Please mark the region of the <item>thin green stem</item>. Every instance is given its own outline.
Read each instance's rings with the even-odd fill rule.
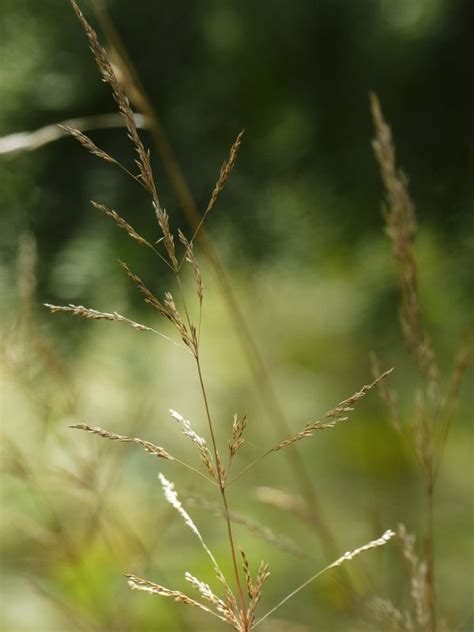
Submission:
[[[433,464],[431,460],[427,465],[426,478],[426,523],[425,546],[425,556],[427,568],[427,577],[426,579],[428,591],[428,605],[430,613],[429,632],[436,632],[437,626],[436,599],[435,574],[434,547],[434,489]]]
[[[191,332],[191,324],[192,326],[190,315],[188,310],[184,292],[180,276],[178,272],[176,270],[176,277],[179,290],[181,299],[184,309],[188,325]]]
[[[255,466],[262,460],[271,453],[271,450],[262,454],[253,461],[246,465],[241,471],[228,481],[227,486],[234,482],[238,479],[250,469]]]
[[[319,571],[303,583],[290,593],[277,604],[257,621],[252,627],[252,630],[265,620],[278,609],[288,601],[294,596],[324,573],[331,568],[331,565]]]
[[[225,481],[223,480],[221,470],[219,466],[219,458],[216,441],[206,390],[204,384],[200,362],[199,355],[196,353],[196,362],[201,390],[203,397],[211,438],[215,461],[215,466],[218,478],[219,486],[224,508],[228,535],[235,576],[238,589],[241,606],[241,611],[243,622],[245,632],[249,632],[244,595],[239,573],[229,510],[225,489]]]
[[[212,480],[196,468],[185,462],[180,460],[173,456],[173,460],[181,465],[187,469],[198,475],[205,480],[213,485],[217,486],[216,482]]]

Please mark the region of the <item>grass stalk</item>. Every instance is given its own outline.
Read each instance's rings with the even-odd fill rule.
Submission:
[[[199,378],[200,387],[206,412],[216,467],[220,492],[224,508],[229,543],[232,559],[234,572],[240,600],[244,628],[244,632],[248,631],[248,625],[244,595],[238,567],[236,552],[228,503],[226,493],[226,486],[222,476],[221,469],[219,466],[219,458],[216,439],[206,389],[204,383],[199,355],[197,352],[195,359]]]

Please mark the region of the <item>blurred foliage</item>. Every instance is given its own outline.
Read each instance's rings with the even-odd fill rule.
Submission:
[[[422,301],[445,375],[449,375],[461,333],[471,322],[473,290],[474,98],[472,73],[474,6],[470,0],[311,0],[263,2],[216,0],[137,3],[115,0],[107,5],[173,145],[200,208],[204,209],[226,151],[241,128],[247,129],[237,166],[208,225],[267,362],[284,408],[295,430],[370,380],[368,353],[376,349],[385,365],[393,365],[403,411],[413,408],[415,373],[401,342],[397,315],[398,293],[380,211],[382,190],[370,143],[373,133],[368,112],[368,90],[377,90],[393,129],[400,161],[409,176],[420,224],[417,251]],[[115,323],[94,323],[43,313],[42,302],[80,303],[152,322],[115,261],[123,258],[156,288],[167,289],[167,274],[87,203],[92,198],[115,208],[148,237],[158,236],[148,202],[133,182],[85,153],[67,138],[34,152],[0,155],[0,296],[2,319],[2,431],[5,451],[2,490],[2,626],[8,632],[83,630],[210,630],[207,619],[164,600],[130,593],[122,576],[126,572],[140,573],[171,587],[182,587],[184,569],[210,581],[210,570],[180,522],[166,508],[156,482],[157,464],[133,446],[108,445],[93,437],[76,436],[67,426],[79,420],[148,439],[183,454],[188,450],[166,414],[175,407],[204,431],[200,398],[192,367],[176,348]],[[112,112],[115,106],[98,76],[84,36],[66,1],[0,0],[0,137],[70,118]],[[350,424],[309,441],[302,451],[343,551],[402,521],[415,531],[419,521],[419,491],[410,461],[389,425],[382,405],[374,393],[359,407]],[[437,513],[439,600],[454,629],[469,631],[474,624],[470,591],[474,587],[465,559],[472,554],[472,451],[469,447],[472,390],[465,387],[441,475]],[[221,436],[226,438],[234,411],[250,412],[248,459],[268,444],[268,426],[211,270],[204,266],[206,294],[203,328],[206,373]],[[325,564],[318,541],[303,523],[257,501],[254,485],[272,486],[296,493],[285,461],[275,456],[233,491],[233,508],[308,546],[309,561],[294,560],[239,528],[238,536],[255,565],[264,556],[272,570],[265,607]],[[335,577],[320,580],[281,612],[282,618],[310,629],[352,629],[342,608]],[[366,571],[375,580],[374,593],[403,598],[402,572],[395,547],[359,562],[350,570],[362,592],[367,589]],[[191,511],[220,559],[228,559],[221,524],[201,508]],[[132,157],[123,129],[91,133],[96,143],[131,165]],[[154,160],[161,196],[175,227],[186,223],[155,151]],[[195,494],[195,482],[165,463],[162,468],[184,493]]]

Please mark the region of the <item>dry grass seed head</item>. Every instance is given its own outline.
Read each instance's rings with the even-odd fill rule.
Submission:
[[[116,312],[111,313],[103,312],[80,305],[69,304],[68,306],[60,306],[49,304],[45,304],[45,307],[49,308],[52,313],[64,312],[69,313],[93,320],[102,320],[124,322],[130,324],[135,329],[139,331],[146,331],[158,333],[152,328],[129,319]]]
[[[401,542],[401,546],[402,554],[407,566],[411,589],[410,593],[412,601],[415,621],[423,629],[429,629],[429,625],[431,621],[430,603],[430,589],[427,571],[427,565],[425,561],[419,559],[415,551],[415,536],[407,532],[406,527],[401,523],[398,528],[398,535]]]
[[[413,622],[409,613],[402,613],[389,599],[375,598],[370,605],[370,610],[377,623],[381,624],[386,632],[415,632],[415,628]]]
[[[304,429],[271,449],[269,453],[274,452],[287,447],[302,439],[310,437],[317,431],[322,430],[331,429],[340,423],[348,420],[348,416],[341,416],[354,410],[353,405],[362,398],[393,371],[393,367],[380,375],[371,383],[364,386],[350,397],[340,402],[337,406],[326,413],[324,419],[331,419],[331,421],[326,422],[319,420],[307,423]]]
[[[184,435],[191,439],[192,442],[198,446],[201,460],[209,473],[213,479],[218,480],[212,458],[205,439],[197,434],[192,428],[191,423],[176,411],[170,409],[171,417],[177,421]]]
[[[111,87],[114,98],[125,121],[129,137],[135,148],[138,158],[136,162],[139,168],[139,177],[142,182],[151,195],[154,201],[159,206],[158,196],[154,182],[150,161],[149,153],[145,149],[138,133],[132,110],[127,96],[115,73],[105,50],[100,44],[96,33],[85,18],[75,0],[70,1],[78,18],[82,25],[88,39],[90,48],[102,75],[104,81]]]
[[[240,549],[241,556],[243,561],[242,565],[246,581],[246,587],[249,599],[250,599],[247,611],[247,618],[251,630],[254,619],[256,607],[261,598],[263,585],[270,574],[268,570],[268,564],[261,562],[255,581],[252,580],[251,574],[247,557],[243,549]]]
[[[261,598],[264,584],[270,575],[268,564],[262,561],[259,568],[256,579],[252,586],[252,597],[249,604],[248,611],[248,618],[251,623],[253,623],[255,614],[255,610]]]
[[[176,460],[168,452],[161,447],[157,446],[150,442],[135,437],[131,437],[110,432],[99,427],[92,427],[86,424],[82,423],[80,424],[75,424],[70,426],[70,428],[82,430],[113,441],[128,443],[134,443],[143,447],[145,451],[159,458],[170,460]]]
[[[231,624],[235,629],[240,630],[241,628],[241,621],[235,613],[233,608],[229,604],[218,597],[212,590],[209,585],[199,580],[188,572],[186,572],[185,575],[186,580],[201,594],[202,598],[209,602],[214,606],[216,611],[222,616],[222,619]]]
[[[172,322],[173,320],[167,309],[165,307],[153,293],[146,287],[142,281],[139,276],[132,272],[128,265],[120,260],[120,264],[134,284],[136,285],[139,290],[145,297],[145,301],[151,305],[165,318]]]
[[[178,497],[173,484],[166,479],[162,473],[160,473],[159,478],[166,500],[176,509],[183,519],[186,525],[194,532],[203,548],[213,563],[214,569],[218,578],[230,592],[231,592],[227,582],[214,556],[204,541],[199,531],[191,518],[184,508]]]
[[[221,168],[219,176],[213,191],[208,205],[194,232],[191,243],[193,243],[209,214],[213,209],[222,190],[231,173],[236,161],[244,132],[243,129],[239,134],[231,147],[228,160],[224,162]]]
[[[174,238],[171,232],[169,224],[169,217],[166,211],[153,201],[153,204],[158,222],[163,234],[163,240],[171,265],[173,270],[177,273],[179,268],[175,249]]]
[[[63,124],[59,124],[58,127],[68,134],[74,138],[89,152],[99,158],[109,163],[116,165],[118,164],[117,160],[116,160],[106,152],[95,145],[95,143],[85,134],[79,130]]]
[[[132,590],[138,590],[157,595],[171,598],[176,602],[196,607],[206,612],[215,616],[221,620],[227,622],[225,618],[199,602],[189,597],[184,592],[171,590],[153,582],[136,576],[131,574],[126,574],[128,584]]]
[[[182,349],[190,353],[189,349],[176,342],[161,332],[156,330],[155,329],[132,320],[122,315],[115,311],[111,313],[104,312],[78,305],[70,304],[67,306],[60,306],[49,304],[44,304],[44,306],[50,309],[52,313],[57,313],[61,312],[66,313],[70,313],[87,319],[96,320],[105,320],[110,321],[123,322],[129,325],[138,331],[144,331],[153,333],[170,342]]]
[[[439,398],[439,371],[431,338],[423,328],[418,293],[417,269],[413,245],[416,232],[416,221],[414,205],[408,191],[406,178],[396,167],[395,149],[390,128],[384,120],[379,101],[373,93],[370,98],[372,115],[376,132],[376,137],[373,142],[374,151],[378,161],[387,197],[387,205],[384,211],[387,233],[391,241],[396,265],[402,300],[401,310],[400,314],[403,334],[408,348],[414,357],[420,370],[427,380],[430,397],[435,403]]]
[[[230,457],[233,458],[238,450],[242,445],[244,443],[244,439],[242,437],[248,422],[248,417],[245,413],[240,419],[236,413],[233,420],[232,434],[229,443],[229,449]]]
[[[169,291],[165,292],[164,304],[170,319],[175,326],[182,340],[194,353],[197,353],[194,336],[189,334],[188,330],[182,319],[174,301],[172,294]]]
[[[229,157],[223,164],[221,168],[220,173],[207,208],[205,214],[206,215],[213,209],[220,193],[223,189],[230,175],[235,164],[242,140],[244,129],[238,135],[232,146],[229,153]]]
[[[150,242],[143,237],[122,217],[118,214],[115,210],[111,209],[104,205],[96,202],[95,201],[91,201],[92,206],[98,210],[102,212],[113,219],[119,227],[125,231],[130,237],[142,245],[149,248],[155,252],[155,249]]]

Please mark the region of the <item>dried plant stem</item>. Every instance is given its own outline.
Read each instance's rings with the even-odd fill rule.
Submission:
[[[122,116],[118,113],[101,114],[81,117],[65,120],[57,124],[48,125],[33,131],[26,131],[14,133],[0,138],[0,154],[8,154],[23,151],[33,151],[58,140],[70,134],[67,128],[71,128],[82,132],[96,130],[119,128],[124,127],[124,122]],[[147,121],[142,114],[134,114],[134,120],[137,128],[146,128],[148,125]]]
[[[123,82],[131,100],[143,115],[161,157],[165,171],[175,191],[177,198],[185,213],[188,221],[194,231],[199,227],[202,218],[173,149],[164,131],[157,113],[146,92],[120,36],[102,0],[90,0],[97,18],[115,55],[117,64],[119,64]],[[202,226],[198,236],[203,252],[214,270],[229,314],[245,357],[255,381],[259,395],[277,440],[290,435],[291,429],[279,402],[269,374],[257,344],[252,335],[243,312],[215,248],[209,239],[206,230]],[[312,480],[296,445],[285,451],[293,476],[311,511],[313,525],[328,558],[333,558],[337,551],[337,541],[331,528],[324,518],[321,506]]]
[[[199,356],[197,352],[195,357],[200,386],[206,412],[214,455],[219,486],[220,491],[224,508],[227,529],[233,565],[239,596],[241,606],[241,610],[244,628],[244,632],[248,632],[248,624],[246,610],[245,600],[239,573],[235,546],[234,541],[230,513],[225,488],[225,482],[222,476],[221,470],[218,466],[219,458],[213,424],[208,401],[207,394],[204,383]]]

